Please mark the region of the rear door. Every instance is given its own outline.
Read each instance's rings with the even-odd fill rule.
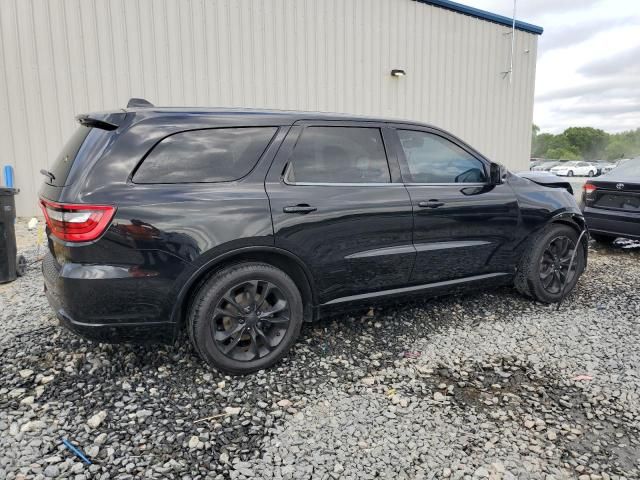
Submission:
[[[489,163],[452,137],[436,130],[411,126],[398,126],[395,130],[397,141],[393,144],[397,148],[403,178],[411,197],[414,215],[414,228],[413,241],[417,252],[416,261],[411,278],[413,283],[428,283],[460,279],[473,276],[512,272],[514,261],[512,251],[519,219],[519,211],[516,197],[509,184],[489,185]]]
[[[416,252],[412,244],[412,207],[408,192],[402,183],[397,160],[394,156],[388,159],[384,124],[365,122],[298,122],[290,131],[273,163],[266,180],[266,188],[271,208],[276,246],[292,252],[302,259],[312,272],[321,304],[350,296],[402,286],[408,281]]]

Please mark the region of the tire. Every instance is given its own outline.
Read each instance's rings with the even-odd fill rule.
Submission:
[[[233,265],[216,272],[196,293],[189,311],[187,329],[194,348],[205,362],[221,371],[233,374],[245,374],[270,367],[284,357],[299,336],[303,320],[303,304],[300,292],[294,281],[283,271],[269,264],[252,262]]]
[[[579,236],[574,229],[568,226],[559,224],[550,224],[537,233],[530,241],[521,259],[516,272],[514,283],[515,288],[522,294],[544,303],[555,303],[561,300],[564,291],[565,296],[572,291],[585,267],[585,259],[582,242],[578,246],[578,250],[575,255],[572,268],[572,273],[566,286],[562,287],[563,282],[566,278],[569,261],[566,260],[575,246]],[[559,250],[559,246],[563,245],[563,237],[569,240],[569,252],[558,255],[557,263],[546,249]],[[553,277],[550,285],[546,286],[549,281],[549,274]],[[554,268],[558,269],[554,274]]]
[[[588,173],[588,177],[592,177],[594,176],[594,172],[593,171],[589,171]]]
[[[599,243],[608,244],[610,244],[617,238],[614,236],[604,234],[590,233],[590,237],[595,241]]]
[[[573,177],[574,176],[574,172],[571,170],[570,169],[567,173],[568,178],[569,177]]]

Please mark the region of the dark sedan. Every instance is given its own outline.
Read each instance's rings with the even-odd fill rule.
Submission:
[[[582,209],[592,238],[600,242],[611,242],[617,237],[625,237],[635,239],[640,239],[640,158],[628,161],[613,170],[609,173],[600,177],[596,180],[588,180],[583,187]]]

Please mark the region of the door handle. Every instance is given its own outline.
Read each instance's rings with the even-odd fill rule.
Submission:
[[[419,207],[426,208],[436,208],[440,207],[444,205],[444,202],[432,199],[433,200],[419,202]]]
[[[318,209],[315,207],[311,206],[307,204],[297,204],[299,205],[291,206],[286,206],[283,208],[283,212],[286,213],[297,213],[304,214],[316,211]]]

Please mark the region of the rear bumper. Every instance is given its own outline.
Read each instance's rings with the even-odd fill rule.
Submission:
[[[104,266],[65,265],[62,269],[58,265],[49,252],[42,261],[45,295],[61,324],[73,332],[87,339],[103,343],[173,343],[177,331],[175,323],[163,320],[169,318],[164,305],[160,304],[158,299],[163,298],[155,279],[119,276],[117,271],[107,272]]]
[[[636,239],[640,239],[640,213],[601,209],[585,206],[583,212],[589,231],[595,233],[606,234],[614,236],[619,236]]]

